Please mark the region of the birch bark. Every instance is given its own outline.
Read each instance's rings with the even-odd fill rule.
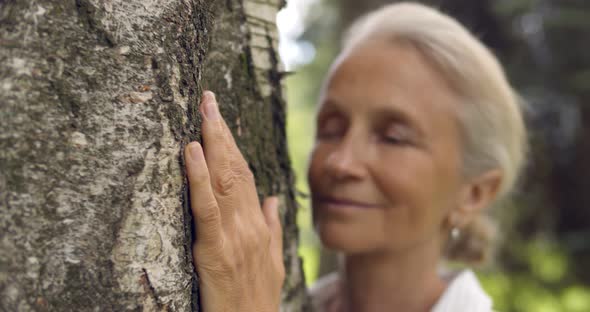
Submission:
[[[216,91],[222,110],[256,176],[260,197],[279,193],[285,234],[285,258],[288,277],[283,294],[283,311],[305,310],[307,300],[297,251],[293,182],[285,138],[285,109],[280,80],[281,71],[276,51],[277,38],[274,17],[281,4],[277,1],[133,0],[100,0],[52,1],[0,1],[0,311],[198,311],[198,279],[194,273],[191,258],[192,222],[187,199],[181,152],[187,142],[200,139],[198,109],[200,94],[204,88]]]

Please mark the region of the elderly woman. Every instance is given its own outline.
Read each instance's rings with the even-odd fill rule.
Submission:
[[[319,102],[316,139],[308,174],[315,226],[323,245],[342,254],[339,272],[321,280],[310,290],[316,311],[454,311],[492,311],[492,304],[471,271],[444,272],[440,269],[443,259],[473,264],[486,258],[492,237],[484,210],[510,192],[522,167],[526,145],[526,133],[518,100],[495,57],[472,34],[450,17],[418,4],[403,3],[390,5],[369,14],[354,24],[326,79]],[[195,265],[201,278],[203,311],[278,311],[284,274],[281,233],[276,198],[267,199],[260,209],[252,176],[217,108],[213,93],[205,92],[202,105],[204,151],[196,141],[188,145],[185,156],[198,238],[193,249]]]

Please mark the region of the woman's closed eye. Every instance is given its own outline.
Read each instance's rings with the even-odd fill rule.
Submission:
[[[393,124],[386,127],[380,134],[381,141],[387,144],[396,145],[408,145],[412,143],[411,130],[406,127],[408,126],[397,124]]]
[[[322,139],[327,140],[339,138],[344,136],[347,127],[346,122],[343,118],[339,116],[335,115],[320,119],[318,124],[317,135],[318,139]]]

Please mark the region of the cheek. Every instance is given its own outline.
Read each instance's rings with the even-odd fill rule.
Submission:
[[[448,195],[447,191],[449,183],[437,169],[432,160],[420,152],[410,151],[405,153],[399,152],[393,157],[381,157],[382,161],[374,170],[375,181],[381,192],[386,198],[389,205],[385,213],[389,225],[396,225],[390,227],[388,231],[396,231],[395,237],[406,236],[409,241],[425,239],[424,235],[430,235],[437,232],[441,225],[442,219],[448,205],[447,200]]]
[[[436,179],[431,161],[419,151],[407,150],[387,151],[381,152],[372,170],[377,185],[380,189],[381,193],[388,197],[392,204],[403,201],[408,201],[409,205],[411,201],[419,199],[427,194],[432,188],[431,183]]]

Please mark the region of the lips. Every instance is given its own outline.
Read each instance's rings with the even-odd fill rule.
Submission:
[[[317,198],[317,202],[321,205],[324,205],[330,208],[337,209],[372,209],[379,208],[379,205],[364,202],[340,197],[328,196],[322,196]]]

